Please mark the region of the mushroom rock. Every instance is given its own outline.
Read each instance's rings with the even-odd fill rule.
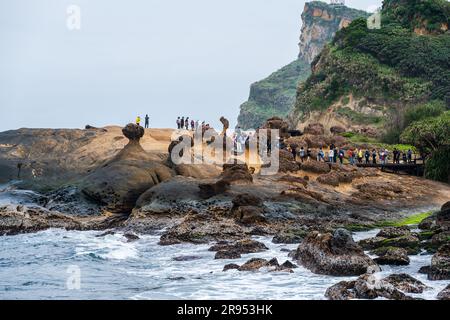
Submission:
[[[145,132],[143,127],[136,124],[131,123],[127,125],[122,129],[122,131],[123,135],[131,141],[129,142],[135,141],[139,142],[139,140],[143,137]]]
[[[117,155],[103,165],[95,169],[80,181],[80,188],[83,193],[91,199],[104,206],[107,211],[114,213],[130,213],[134,207],[138,198],[146,191],[150,188],[163,181],[170,179],[175,174],[172,170],[156,160],[143,149],[139,142],[140,138],[144,136],[144,129],[138,125],[132,124],[128,124],[122,131],[125,137],[127,137],[130,141]]]

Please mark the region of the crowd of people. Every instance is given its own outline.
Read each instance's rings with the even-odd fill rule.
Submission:
[[[351,165],[362,164],[387,164],[391,158],[391,155],[389,150],[382,148],[378,150],[374,149],[370,151],[369,149],[355,148],[357,149],[352,148],[345,150],[342,148],[337,148],[333,143],[328,149],[320,148],[317,153],[316,160],[320,162],[338,163],[343,164],[346,157]],[[413,163],[413,152],[410,148],[408,151],[401,151],[394,147],[392,154],[392,163],[398,164],[402,163],[404,164]],[[302,147],[299,150],[297,145],[291,144],[288,148],[292,153],[295,159],[299,158],[301,162],[308,161],[312,158],[312,153],[311,149]]]
[[[201,129],[204,131],[208,130],[211,126],[204,121],[200,124],[199,120],[195,120],[191,119],[188,117],[178,117],[176,121],[177,129],[180,130],[189,130],[194,131],[199,129],[201,124]]]

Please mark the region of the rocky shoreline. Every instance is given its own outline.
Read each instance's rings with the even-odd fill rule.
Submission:
[[[278,243],[299,243],[298,249],[291,253],[292,261],[280,262],[272,260],[254,258],[241,266],[233,264],[224,265],[224,270],[254,271],[265,269],[274,272],[293,272],[298,264],[318,274],[338,276],[361,276],[357,281],[340,283],[326,291],[328,299],[376,298],[409,299],[408,290],[420,290],[422,285],[404,275],[393,276],[388,279],[379,279],[374,290],[373,275],[385,265],[404,265],[409,263],[409,256],[417,254],[434,254],[431,265],[424,268],[430,280],[449,280],[449,208],[450,186],[414,177],[391,175],[372,169],[361,169],[347,165],[331,165],[314,161],[296,162],[290,153],[281,151],[279,174],[272,176],[261,176],[256,168],[240,162],[226,164],[221,168],[211,165],[174,165],[168,158],[167,150],[174,147],[168,133],[145,131],[140,127],[130,124],[121,131],[129,142],[125,145],[114,128],[94,131],[86,141],[72,150],[64,149],[65,159],[75,159],[70,164],[74,169],[62,164],[56,152],[54,161],[48,157],[48,152],[36,157],[35,145],[55,144],[35,137],[15,148],[28,151],[20,155],[10,151],[0,162],[11,168],[18,162],[27,162],[34,155],[33,170],[41,169],[41,177],[24,176],[20,185],[6,188],[2,193],[13,193],[29,185],[35,191],[27,201],[0,205],[0,235],[11,235],[33,232],[54,228],[70,230],[119,230],[126,233],[129,241],[137,240],[140,234],[150,234],[163,229],[159,244],[165,246],[183,243],[205,244],[216,243],[211,249],[219,260],[240,258],[242,254],[259,252],[264,246],[251,240],[252,236],[270,236]],[[435,213],[420,223],[418,231],[405,226],[383,228],[376,237],[355,243],[349,230],[368,229],[401,220],[415,213],[423,212],[435,209]],[[122,141],[123,148],[95,151],[104,155],[88,166],[77,156],[99,146],[108,146],[107,140]],[[57,181],[61,171],[72,178],[45,192],[41,181]],[[444,290],[439,298],[448,299],[448,291]],[[373,259],[367,255],[367,251],[378,257]],[[152,143],[145,143],[149,136],[153,137]],[[0,143],[6,139],[0,135]]]

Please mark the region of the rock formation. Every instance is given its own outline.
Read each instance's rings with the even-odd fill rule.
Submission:
[[[295,93],[299,82],[304,80],[311,74],[310,64],[322,49],[325,44],[329,42],[337,31],[346,26],[357,17],[367,17],[368,13],[343,6],[337,7],[318,1],[312,1],[305,4],[304,10],[302,16],[303,20],[300,39],[300,51],[298,59],[286,66],[275,72],[267,78],[251,85],[250,94],[248,101],[241,105],[241,110],[238,120],[238,125],[244,129],[259,128],[267,118],[274,116],[284,117],[288,115],[295,103]]]
[[[368,269],[377,270],[379,269],[375,262],[368,257],[361,248],[354,242],[350,233],[346,230],[342,229],[337,229],[334,234],[328,233],[322,234],[318,232],[314,232],[308,235],[299,246],[294,257],[299,261],[299,263],[313,272],[318,274],[322,274],[338,276],[349,276],[360,275],[366,273]]]
[[[139,197],[147,190],[163,181],[170,179],[174,174],[172,170],[158,162],[154,161],[152,157],[147,154],[139,143],[144,134],[144,129],[138,125],[132,124],[128,124],[123,130],[123,134],[129,139],[129,143],[117,155],[102,166],[96,169],[80,181],[81,191],[91,199],[105,206],[108,211],[116,213],[130,213]]]

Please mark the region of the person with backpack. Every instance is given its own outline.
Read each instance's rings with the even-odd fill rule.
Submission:
[[[340,164],[342,165],[344,161],[345,153],[343,149],[339,149],[338,155],[339,157]]]
[[[368,149],[366,149],[365,154],[365,163],[368,164],[370,163],[370,153]]]

